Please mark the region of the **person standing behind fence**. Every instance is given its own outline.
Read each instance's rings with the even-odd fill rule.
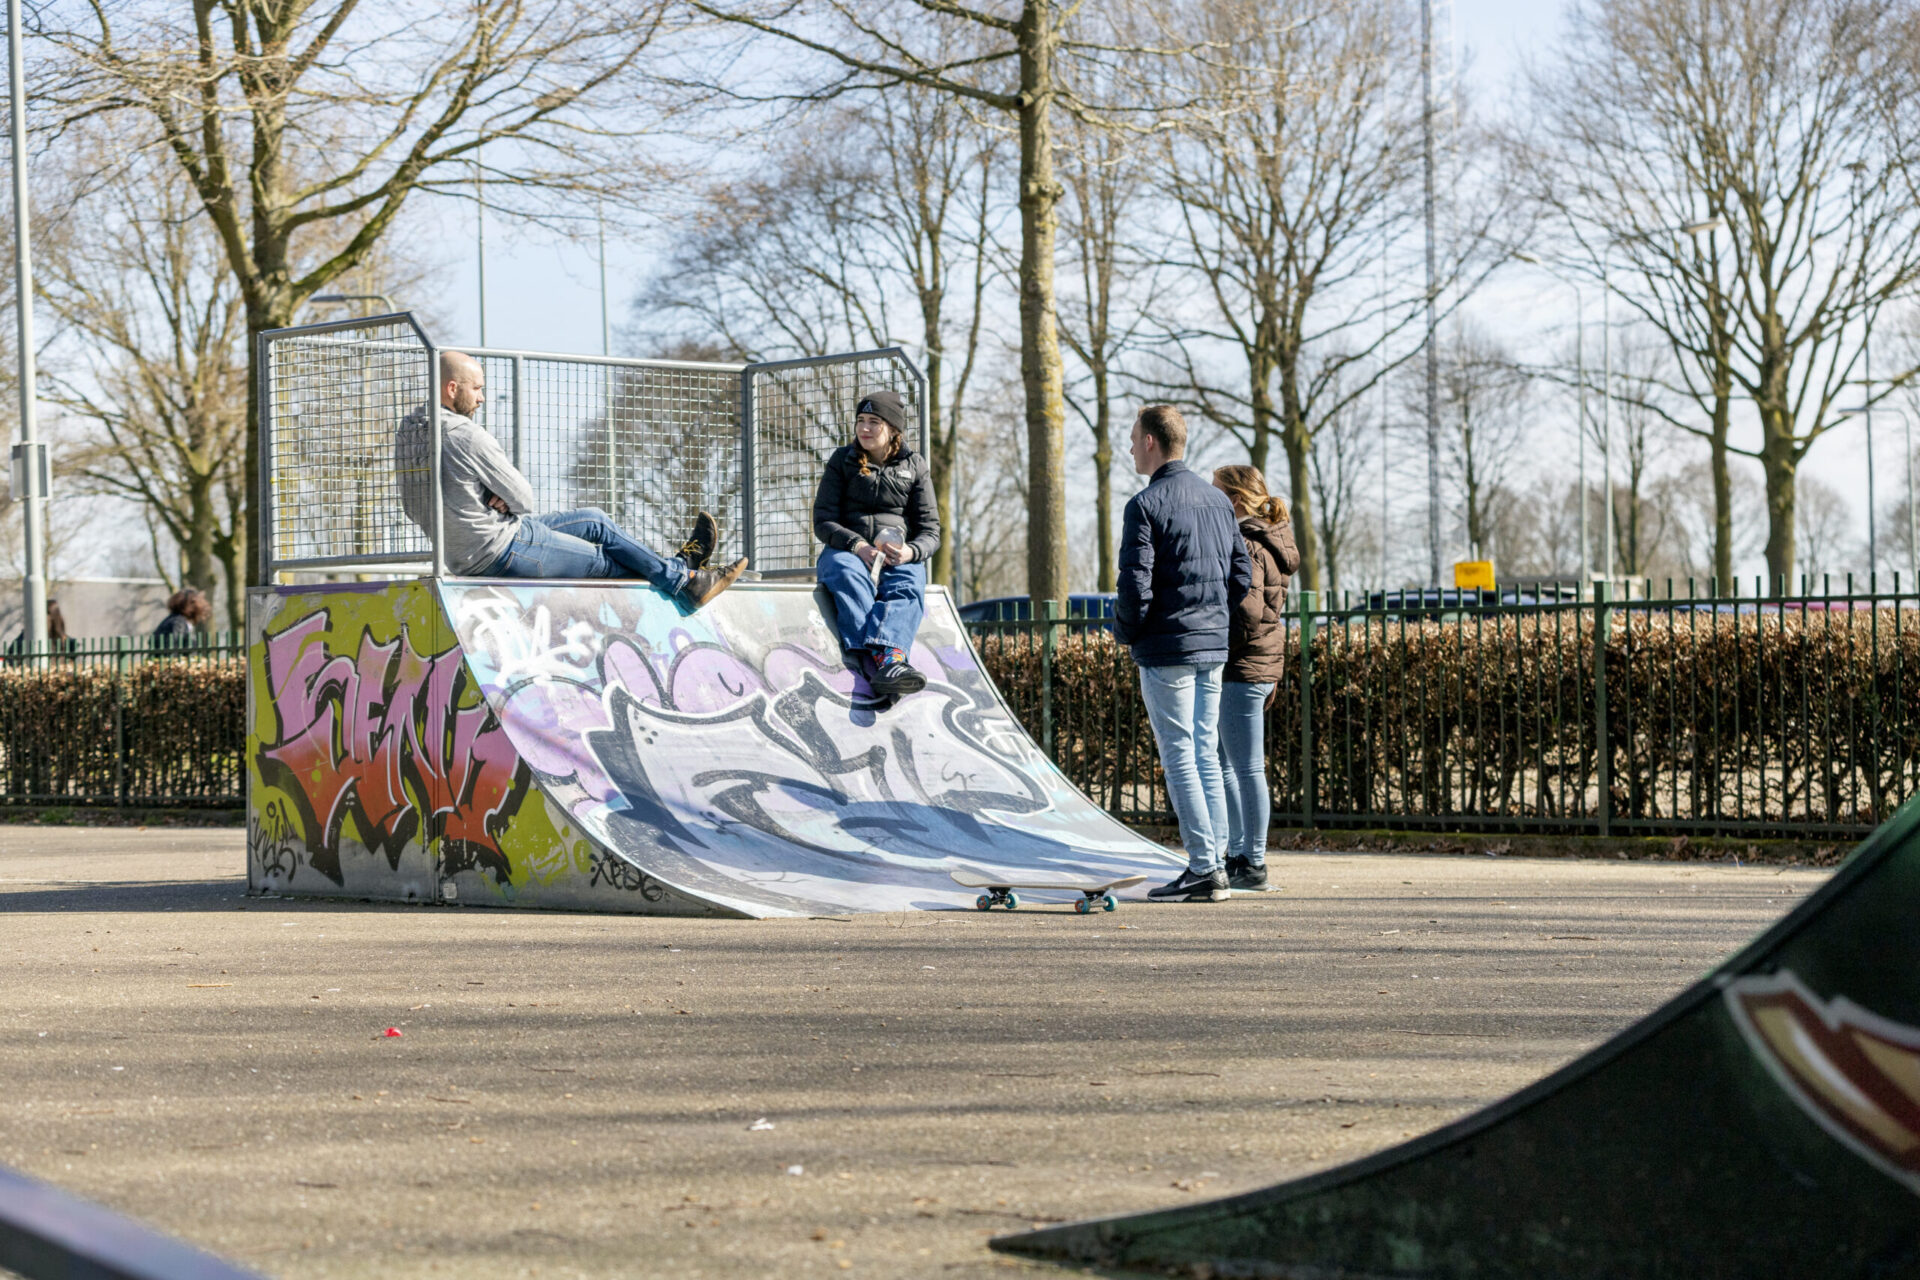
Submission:
[[[172,594],[167,601],[168,614],[156,627],[152,634],[155,639],[176,644],[183,643],[205,627],[212,614],[211,605],[206,595],[196,588],[186,587]]]
[[[838,635],[844,652],[857,662],[876,696],[900,698],[923,689],[926,677],[907,662],[924,610],[928,561],[939,548],[942,532],[929,463],[905,441],[906,407],[897,392],[883,389],[867,392],[857,403],[854,440],[830,456],[817,489],[813,512],[815,535],[824,545],[817,563],[817,577],[833,599]]]
[[[1251,565],[1250,587],[1232,616],[1228,662],[1222,674],[1219,746],[1229,825],[1226,868],[1231,888],[1257,890],[1267,887],[1266,844],[1271,817],[1264,729],[1265,716],[1283,672],[1286,598],[1291,575],[1300,561],[1284,502],[1268,492],[1263,473],[1250,465],[1215,468],[1212,483],[1232,502]]]
[[[472,415],[485,404],[484,370],[479,362],[461,352],[444,351],[440,358],[442,530],[447,568],[461,576],[523,578],[642,578],[693,609],[705,604],[736,581],[749,563],[744,557],[717,571],[703,567],[719,541],[718,524],[708,512],[698,512],[692,532],[675,557],[663,557],[630,536],[601,509],[588,508],[543,515],[533,514],[533,489],[490,434],[477,425]],[[394,450],[403,506],[409,519],[425,531],[432,531],[430,470],[431,422],[425,405],[403,418]]]
[[[77,641],[70,638],[63,613],[56,598],[49,596],[46,607],[47,629],[47,648],[44,652],[56,653],[76,651],[79,646]],[[12,654],[23,654],[29,648],[24,628],[7,644],[7,653]]]
[[[1229,878],[1223,865],[1229,825],[1217,740],[1222,668],[1229,658],[1230,618],[1251,586],[1250,562],[1229,499],[1185,466],[1187,428],[1177,408],[1152,404],[1140,410],[1131,429],[1130,451],[1137,471],[1151,481],[1125,505],[1119,552],[1115,627],[1117,640],[1130,647],[1189,865],[1179,877],[1148,892],[1157,900],[1222,901],[1230,896]]]

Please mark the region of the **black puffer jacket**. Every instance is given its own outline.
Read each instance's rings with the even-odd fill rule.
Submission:
[[[1253,515],[1240,518],[1238,526],[1250,555],[1252,587],[1233,612],[1230,657],[1221,678],[1226,681],[1245,683],[1277,683],[1283,676],[1286,629],[1283,623],[1290,577],[1299,567],[1299,556],[1289,523],[1273,523]]]
[[[874,543],[881,526],[890,524],[903,527],[916,561],[929,562],[940,546],[942,530],[929,465],[924,456],[903,445],[898,455],[884,465],[868,463],[868,474],[861,474],[861,449],[857,442],[841,447],[829,459],[820,482],[813,509],[814,533],[827,547],[850,551],[862,542]]]

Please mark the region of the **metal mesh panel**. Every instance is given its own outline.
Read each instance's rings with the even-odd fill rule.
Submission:
[[[739,408],[740,366],[609,360],[488,352],[481,356],[487,373],[486,425],[512,457],[535,491],[537,509],[545,513],[597,506],[639,540],[669,555],[680,545],[696,510],[707,509],[719,519],[723,535],[716,559],[736,557],[743,545]]]
[[[898,392],[909,408],[908,442],[916,449],[923,449],[924,381],[917,369],[897,350],[748,366],[749,433],[754,446],[751,467],[754,568],[771,572],[811,569],[818,553],[812,530],[812,502],[827,460],[834,450],[852,439],[854,410],[861,394],[886,387]]]
[[[431,483],[424,457],[396,457],[396,434],[403,417],[424,405],[432,393],[429,347],[421,334],[407,321],[389,321],[268,334],[265,343],[266,474],[270,508],[270,552],[273,562],[422,559],[430,554],[429,533],[408,519],[402,501],[402,485]]]

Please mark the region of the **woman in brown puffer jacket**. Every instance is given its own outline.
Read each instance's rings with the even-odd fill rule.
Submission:
[[[1259,889],[1266,887],[1265,849],[1271,813],[1264,740],[1264,714],[1282,674],[1286,630],[1284,622],[1288,584],[1300,561],[1285,503],[1269,493],[1262,473],[1253,466],[1229,466],[1215,469],[1212,483],[1232,500],[1252,565],[1252,585],[1231,619],[1229,660],[1222,674],[1218,736],[1230,831],[1226,866],[1232,888]]]

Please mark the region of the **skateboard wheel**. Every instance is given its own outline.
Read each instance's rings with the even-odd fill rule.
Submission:
[[[1104,910],[1108,912],[1114,911],[1117,906],[1117,899],[1110,893],[1102,897],[1102,905]]]
[[[1091,912],[1091,900],[1083,897],[1074,903],[1074,908],[1076,912],[1083,915]]]
[[[1005,898],[1005,905],[1009,910],[1016,909],[1020,901],[1016,893],[1008,892]]]
[[[986,894],[981,894],[976,899],[976,906],[977,910],[984,911],[990,910],[993,904],[991,896]]]

